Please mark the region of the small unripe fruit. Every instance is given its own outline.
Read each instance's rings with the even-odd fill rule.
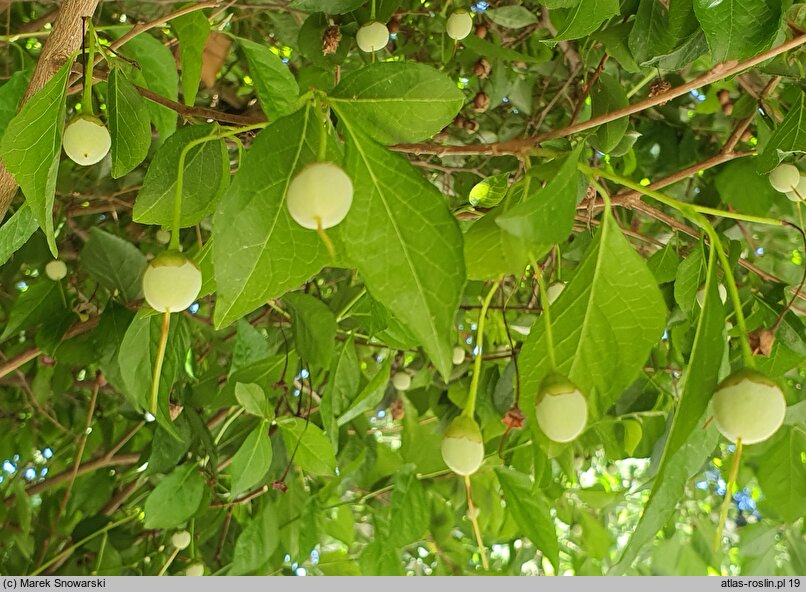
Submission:
[[[409,374],[405,372],[401,371],[396,373],[392,377],[392,382],[394,387],[399,391],[405,391],[409,389],[411,385],[411,378]]]
[[[464,349],[460,347],[454,347],[452,355],[452,361],[454,365],[458,365],[462,364],[465,360],[466,355]]]
[[[449,37],[455,40],[461,40],[468,36],[473,27],[472,16],[465,10],[455,10],[448,18],[446,24],[446,31]]]
[[[67,276],[67,266],[62,260],[54,260],[47,263],[45,267],[45,272],[48,278],[54,281],[58,281]]]
[[[178,550],[183,550],[189,546],[191,542],[191,536],[189,532],[183,530],[173,534],[171,540],[171,544]]]
[[[201,272],[192,261],[182,254],[175,251],[166,251],[153,259],[147,267],[143,277],[143,290],[145,299],[151,307],[160,312],[179,312],[185,310],[194,302],[200,291],[202,283],[202,277]]]
[[[779,429],[783,422],[786,410],[786,402],[781,388],[773,381],[755,370],[743,369],[726,378],[715,390],[712,400],[712,407],[716,426],[725,437],[735,443],[740,437],[743,444],[754,444],[768,439]]]
[[[288,188],[286,204],[291,217],[300,225],[307,229],[330,228],[340,223],[346,216],[352,204],[353,186],[350,177],[336,164],[328,162],[316,162],[306,167],[294,177]]]
[[[721,282],[718,286],[718,291],[721,302],[725,304],[727,300],[727,291],[725,286]],[[702,307],[704,302],[705,296],[705,287],[699,289],[696,295],[696,300],[700,307]]]
[[[575,385],[565,378],[555,374],[550,374],[541,385],[536,404],[536,417],[538,424],[545,435],[555,442],[564,443],[572,441],[581,434],[587,424],[588,408],[585,397]]]
[[[200,563],[196,563],[191,565],[187,567],[186,572],[185,572],[187,576],[204,576],[204,565]]]
[[[155,234],[156,241],[162,244],[168,244],[172,234],[168,231],[163,229],[159,229]]]
[[[358,45],[361,50],[368,53],[380,50],[387,46],[389,39],[389,32],[386,26],[382,23],[375,21],[370,21],[362,26],[358,31],[356,35],[356,40]]]
[[[780,192],[786,192],[791,191],[800,183],[800,172],[794,165],[788,164],[781,164],[769,173],[769,181],[773,188]]]
[[[791,191],[787,191],[786,195],[789,200],[795,202],[802,201],[806,200],[806,176],[801,176],[799,181],[797,185],[793,187]]]
[[[466,476],[475,473],[482,464],[484,456],[484,448],[482,435],[479,426],[472,418],[460,415],[451,422],[445,432],[442,440],[441,451],[443,459],[451,470],[459,475]]]
[[[63,148],[68,157],[79,165],[87,166],[97,163],[105,157],[111,146],[111,138],[108,130],[101,120],[96,117],[88,115],[80,115],[67,124],[63,136]]]

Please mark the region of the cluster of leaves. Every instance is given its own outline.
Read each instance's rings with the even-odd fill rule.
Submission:
[[[0,444],[4,573],[131,574],[179,573],[200,562],[208,573],[465,574],[483,570],[464,483],[447,469],[439,454],[441,433],[467,402],[475,358],[480,356],[476,410],[488,453],[483,468],[470,479],[491,573],[695,573],[794,574],[806,571],[806,405],[802,393],[806,340],[800,283],[804,254],[798,234],[769,222],[798,219],[799,207],[771,188],[763,173],[806,152],[803,54],[795,43],[749,70],[726,70],[803,33],[805,5],[756,1],[570,0],[472,5],[477,30],[457,45],[443,33],[448,5],[400,0],[256,1],[203,11],[176,5],[167,26],[131,35],[131,21],[164,23],[165,3],[105,1],[94,18],[103,53],[92,90],[113,138],[110,156],[93,168],[80,168],[61,156],[64,121],[82,110],[72,58],[17,112],[40,47],[38,30],[48,6],[12,2],[5,81],[0,88],[0,157],[22,190],[0,230],[2,297]],[[771,440],[747,449],[728,532],[732,555],[710,548],[724,484],[724,443],[709,420],[708,401],[716,383],[741,365],[741,318],[750,332],[773,328],[773,338],[757,346],[756,367],[786,385],[786,424]],[[155,418],[146,413],[162,320],[142,302],[141,277],[149,259],[164,249],[157,231],[174,228],[204,276],[199,301],[171,322]],[[551,359],[534,273],[538,265],[546,276],[568,284],[550,308],[557,367],[589,397],[589,427],[576,442],[560,445],[547,440],[534,422],[535,395]],[[317,233],[296,225],[285,207],[285,191],[297,171],[323,156],[342,165],[354,184],[353,204],[345,221],[328,231],[335,257]],[[357,51],[353,35],[372,13],[393,32],[389,47],[373,56]],[[477,335],[480,303],[490,280],[502,280],[481,335]],[[665,187],[660,209],[621,189],[642,187]],[[191,545],[171,561],[170,535],[183,527],[193,535]],[[43,269],[56,255],[68,263],[68,277],[52,282]],[[515,406],[526,414],[523,429],[508,429],[501,419]],[[739,299],[721,303],[718,287],[736,277]],[[389,380],[398,371],[412,376],[410,389],[399,393]],[[606,115],[645,98],[647,107],[614,119]],[[700,74],[711,77],[704,87],[675,92]],[[452,364],[454,348],[465,349],[467,362]],[[727,254],[728,267],[716,265],[718,248]]]

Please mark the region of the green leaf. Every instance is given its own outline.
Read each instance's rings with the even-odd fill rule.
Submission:
[[[55,282],[46,277],[42,277],[37,281],[31,283],[24,292],[20,294],[14,302],[8,315],[5,327],[0,337],[1,341],[17,331],[37,325],[58,314],[65,306],[59,282]]]
[[[464,232],[464,258],[466,262],[468,279],[475,280],[497,279],[505,274],[521,274],[531,260],[530,246],[527,242],[505,230],[498,222],[498,218],[506,213],[522,201],[522,196],[529,191],[533,178],[528,176],[510,188],[509,196],[497,207],[488,212]]]
[[[296,450],[294,461],[302,470],[315,475],[330,476],[335,473],[336,463],[334,451],[327,438],[319,427],[303,419],[295,417],[284,417],[277,420],[289,456]]]
[[[698,422],[705,413],[712,394],[718,383],[718,374],[725,345],[723,335],[725,320],[725,314],[718,290],[718,281],[716,273],[715,254],[710,254],[702,311],[698,319],[696,331],[690,357],[682,379],[683,385],[671,429],[668,436],[657,478],[662,480],[666,462],[685,444],[694,430],[699,428]]]
[[[580,0],[578,4],[570,8],[552,10],[550,14],[552,22],[558,30],[557,34],[551,39],[546,41],[556,41],[576,39],[586,36],[598,29],[605,20],[619,13],[619,0]]]
[[[326,14],[333,15],[345,14],[359,8],[365,4],[364,0],[292,0],[288,7],[305,12],[322,12]]]
[[[629,105],[629,101],[622,85],[617,79],[606,73],[602,73],[597,84],[591,94],[592,105],[591,110],[591,118],[615,111]],[[591,145],[602,153],[609,153],[618,146],[627,130],[629,122],[629,117],[623,117],[616,120],[603,124],[596,129],[595,135],[591,137]]]
[[[175,468],[187,452],[193,440],[192,426],[183,412],[176,418],[175,425],[178,438],[159,425],[155,431],[151,447],[151,453],[148,459],[148,465],[144,474],[149,475],[169,472]]]
[[[668,24],[668,7],[660,0],[640,0],[634,23],[629,35],[629,48],[636,62],[643,63],[654,57],[657,48],[670,46],[672,42]]]
[[[806,446],[806,432],[796,427],[786,427],[777,434],[773,443],[766,451],[757,471],[757,477],[767,503],[772,512],[780,516],[788,523],[794,523],[806,514],[806,464],[803,457]]]
[[[144,99],[127,79],[121,69],[116,67],[109,72],[108,85],[107,114],[111,140],[112,178],[120,178],[134,169],[146,158],[151,142],[150,116]]]
[[[359,125],[345,119],[347,149],[346,168],[354,183],[354,198],[350,213],[343,223],[343,233],[351,239],[344,244],[348,254],[360,272],[371,294],[393,312],[402,323],[416,335],[442,375],[448,377],[452,366],[449,335],[465,278],[461,233],[440,192],[422,177],[404,157],[389,152],[358,132]]]
[[[320,408],[324,429],[329,438],[334,450],[338,451],[339,427],[336,418],[340,416],[358,391],[361,376],[360,369],[355,347],[351,337],[347,339],[339,349],[338,353],[331,363],[330,380],[322,396]]]
[[[296,105],[299,95],[299,88],[295,79],[288,67],[279,57],[265,46],[243,38],[236,38],[247,59],[249,69],[262,110],[271,121],[290,114],[296,110]]]
[[[526,196],[524,200],[512,207],[505,213],[497,217],[496,223],[505,230],[521,239],[528,244],[534,259],[540,258],[552,244],[564,242],[571,232],[576,211],[576,198],[579,176],[577,165],[581,146],[561,160],[560,169],[543,188],[537,187],[536,191]]]
[[[4,265],[18,249],[22,247],[39,227],[31,209],[27,204],[23,204],[7,221],[0,226],[0,266]]]
[[[353,400],[349,407],[338,417],[337,426],[342,426],[367,411],[374,408],[381,402],[387,386],[389,382],[389,378],[393,357],[389,356],[384,361],[384,362],[373,377]]]
[[[754,56],[771,47],[779,31],[782,13],[781,4],[764,0],[721,0],[717,3],[713,0],[694,0],[694,11],[704,31],[715,62],[722,62],[733,59],[742,60]]]
[[[607,575],[621,575],[634,564],[641,550],[649,546],[657,534],[677,511],[677,503],[684,496],[686,484],[690,478],[702,470],[703,465],[719,440],[719,433],[713,424],[707,428],[693,430],[685,444],[672,455],[665,459],[663,475],[656,475],[650,497],[644,508],[639,522],[618,561],[609,571]],[[704,414],[696,422],[705,425],[707,418]]]
[[[317,234],[298,225],[290,216],[285,203],[287,187],[295,174],[302,166],[316,160],[322,126],[311,106],[307,105],[303,109],[270,125],[256,137],[250,150],[246,153],[229,189],[222,199],[213,221],[213,257],[218,295],[215,313],[216,326],[224,326],[309,279],[321,269],[328,260],[327,250]]]
[[[122,53],[136,61],[142,74],[134,82],[141,82],[146,88],[166,98],[174,101],[178,99],[179,78],[174,57],[169,49],[162,44],[159,40],[149,34],[145,33],[135,36],[124,44],[121,49]],[[175,132],[177,125],[177,112],[151,101],[147,101],[147,108],[154,124],[162,141]]]
[[[723,203],[732,206],[738,211],[746,214],[764,216],[768,214],[781,197],[779,193],[772,188],[766,175],[757,174],[755,164],[752,159],[740,159],[729,163],[721,169],[715,179],[715,185]]]
[[[134,220],[141,223],[173,227],[174,207],[180,159],[182,153],[191,142],[205,138],[215,133],[215,126],[207,124],[187,126],[174,133],[158,150],[150,164],[133,209]],[[182,176],[180,227],[193,226],[213,212],[219,199],[229,184],[229,159],[225,143],[219,139],[210,139],[192,147],[186,152]]]
[[[692,0],[670,0],[668,7],[658,0],[641,0],[636,19],[629,36],[629,47],[637,62],[644,66],[654,65],[664,69],[676,70],[690,63],[708,50],[706,39],[694,13]]]
[[[305,363],[320,368],[328,368],[334,351],[337,328],[335,316],[321,300],[301,292],[295,292],[285,295],[284,302],[289,305],[292,323],[292,332],[298,354]]]
[[[495,472],[502,489],[508,510],[520,528],[538,549],[542,551],[556,569],[559,563],[559,546],[554,524],[549,511],[550,503],[534,486],[528,476],[513,469],[502,467],[496,467]]]
[[[180,51],[180,59],[182,74],[181,78],[184,102],[191,107],[194,103],[201,79],[202,59],[203,53],[210,30],[209,21],[201,11],[196,11],[171,20],[171,25],[179,41]]]
[[[117,291],[125,303],[135,300],[142,294],[142,275],[147,265],[146,257],[132,244],[121,238],[103,231],[96,227],[91,227],[89,234],[89,239],[85,244],[81,252],[80,264],[83,270],[98,281],[102,285],[111,291]]]
[[[203,477],[194,464],[188,464],[177,468],[163,480],[157,486],[147,497],[144,506],[145,519],[144,524],[145,528],[152,529],[158,528],[162,529],[173,528],[182,524],[195,514],[201,503],[204,494],[205,484]]]
[[[490,208],[499,204],[507,194],[509,186],[509,173],[500,173],[486,178],[472,187],[468,199],[471,205],[475,207]]]
[[[27,69],[22,69],[14,72],[11,76],[0,88],[0,138],[2,138],[10,121],[16,116],[19,106],[29,82],[31,75],[31,71]]]
[[[245,526],[237,540],[235,546],[232,565],[227,575],[243,575],[257,572],[269,562],[280,541],[279,535],[280,531],[275,507],[271,503],[263,502],[266,504],[260,512],[249,520],[245,520]]]
[[[366,66],[346,76],[329,97],[329,102],[342,118],[346,120],[351,129],[358,129],[383,145],[407,142],[418,142],[429,138],[449,124],[464,104],[464,95],[446,75],[429,66],[412,62],[384,62]]]
[[[658,250],[648,259],[647,263],[648,267],[655,277],[658,284],[668,283],[675,279],[680,262],[680,258],[671,240],[666,246]]]
[[[142,312],[130,324],[121,343],[118,355],[118,361],[124,388],[124,393],[136,409],[148,409],[153,373],[153,365],[155,361],[162,328],[162,316],[152,314],[144,316]],[[170,432],[178,437],[168,411],[169,399],[171,390],[185,364],[190,338],[186,319],[179,315],[173,315],[169,331],[165,355],[159,383],[157,421]]]
[[[767,173],[777,166],[787,155],[794,153],[800,154],[806,152],[806,93],[801,92],[798,102],[793,106],[767,142],[762,153],[757,162],[757,170],[761,173]]]
[[[537,17],[533,12],[522,6],[518,5],[508,5],[497,8],[487,10],[484,14],[497,25],[508,28],[516,29],[525,27],[529,25],[537,23]]]
[[[483,57],[510,62],[524,62],[536,64],[544,63],[548,60],[544,57],[534,56],[505,47],[480,38],[473,34],[471,34],[461,41],[462,45],[480,57]]]
[[[558,371],[567,376],[591,397],[596,392],[601,400],[600,408],[604,409],[631,384],[642,369],[651,349],[661,337],[666,322],[666,306],[654,278],[644,262],[624,236],[612,216],[607,214],[571,280],[552,306],[552,321]],[[523,393],[535,393],[543,377],[549,369],[543,322],[537,322],[523,346],[519,360]]]
[[[261,418],[269,422],[274,421],[274,413],[270,405],[265,392],[261,386],[257,384],[236,382],[234,392],[237,400],[247,413]]]
[[[415,464],[406,464],[395,475],[394,487],[392,491],[391,512],[389,526],[389,539],[392,545],[400,547],[413,543],[420,539],[428,528],[430,520],[430,506],[428,498],[422,484],[416,475]]]
[[[690,315],[694,309],[696,302],[696,295],[705,280],[705,262],[702,254],[702,250],[698,248],[682,261],[678,267],[674,287],[674,294],[676,302],[685,313]]]
[[[22,190],[38,224],[45,232],[50,250],[54,257],[58,256],[54,233],[53,210],[65,115],[66,86],[73,60],[68,60],[45,85],[26,102],[16,117],[10,121],[0,144],[0,155],[6,167]]]
[[[260,482],[265,476],[271,466],[272,456],[272,448],[267,431],[266,423],[262,421],[258,427],[249,434],[232,459],[231,466],[231,473],[232,477],[231,492],[233,496],[245,491]]]

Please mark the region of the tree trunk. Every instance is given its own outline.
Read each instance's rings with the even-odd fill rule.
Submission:
[[[64,0],[60,8],[51,33],[45,43],[20,107],[34,94],[44,86],[65,62],[72,55],[81,48],[83,33],[83,23],[82,18],[92,16],[100,0]],[[0,221],[4,218],[15,194],[18,186],[14,178],[0,161]]]

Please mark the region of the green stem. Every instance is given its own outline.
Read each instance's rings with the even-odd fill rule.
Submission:
[[[736,281],[731,269],[730,263],[723,250],[719,236],[709,221],[700,216],[700,220],[695,220],[704,230],[709,237],[711,244],[711,248],[716,250],[716,254],[724,271],[727,288],[731,298],[738,327],[743,360],[745,366],[749,368],[755,368],[755,362],[748,338],[748,333],[743,308],[743,304],[740,297],[737,286]]]
[[[737,323],[739,327],[741,345],[744,364],[751,369],[756,366],[749,343],[747,328],[740,298],[734,276],[718,235],[713,227],[703,214],[710,214],[745,221],[773,225],[783,225],[781,220],[725,212],[679,201],[660,192],[648,188],[616,174],[579,163],[577,168],[593,177],[604,177],[641,193],[677,210],[684,216],[702,228],[708,236],[711,243],[711,247],[715,249],[726,278],[727,288],[730,294],[735,311]],[[592,183],[596,186],[601,187],[593,178]]]
[[[227,138],[234,138],[238,134],[267,127],[265,122],[237,128],[221,128],[206,136],[190,141],[181,151],[178,165],[176,185],[174,200],[174,207],[171,240],[170,239],[169,249],[174,250],[180,250],[180,237],[182,198],[185,162],[188,154],[193,148],[209,141]],[[239,142],[239,156],[241,152],[241,147]]]
[[[547,346],[551,371],[556,371],[557,367],[550,311],[550,304],[543,274],[538,264],[535,264],[535,276],[538,282],[540,292],[540,296],[542,308],[542,316],[544,321]]]
[[[88,535],[74,544],[66,548],[40,567],[32,572],[30,575],[35,576],[39,575],[48,569],[63,557],[68,556],[76,550],[94,538],[111,530],[136,518],[136,513],[109,524],[96,531]]]
[[[470,388],[466,405],[462,414],[472,419],[474,415],[476,399],[481,373],[484,334],[486,319],[486,315],[492,299],[494,295],[500,286],[502,280],[496,280],[483,301],[480,311],[477,325],[476,342],[477,352],[474,359],[474,365]]]
[[[371,11],[370,20],[374,21],[376,17],[376,0],[372,0],[371,3]]]
[[[733,494],[733,489],[737,478],[742,452],[742,443],[741,438],[738,438],[735,445],[735,450],[727,484],[725,495],[721,509],[718,526],[715,533],[713,546],[714,552],[718,551],[721,545],[722,536]]]
[[[84,72],[84,83],[82,103],[82,112],[89,115],[93,115],[93,109],[92,90],[94,63],[95,45],[95,32],[91,18],[88,17],[83,20],[86,24],[85,38],[87,45],[87,54],[85,55]]]
[[[170,325],[170,311],[165,311],[163,315],[163,320],[161,333],[156,360],[154,366],[149,406],[151,414],[156,418],[157,416],[157,408],[160,378],[167,345],[168,336]]]
[[[614,173],[579,163],[577,169],[593,177],[600,177],[608,179],[654,199],[659,202],[676,210],[688,218],[693,218],[692,212],[748,222],[778,226],[783,224],[782,220],[730,212],[680,201],[669,196]]]
[[[159,571],[157,576],[163,576],[178,554],[180,549],[175,548],[165,563]]]
[[[470,518],[472,525],[482,562],[482,566],[485,571],[489,570],[489,565],[487,555],[478,521],[478,511],[475,506],[472,499],[471,482],[469,476],[465,476],[464,480],[465,482],[468,507],[468,517]]]
[[[648,83],[653,80],[657,76],[655,72],[651,71],[640,81],[632,88],[627,92],[626,97],[630,98],[638,92],[642,88]]]

